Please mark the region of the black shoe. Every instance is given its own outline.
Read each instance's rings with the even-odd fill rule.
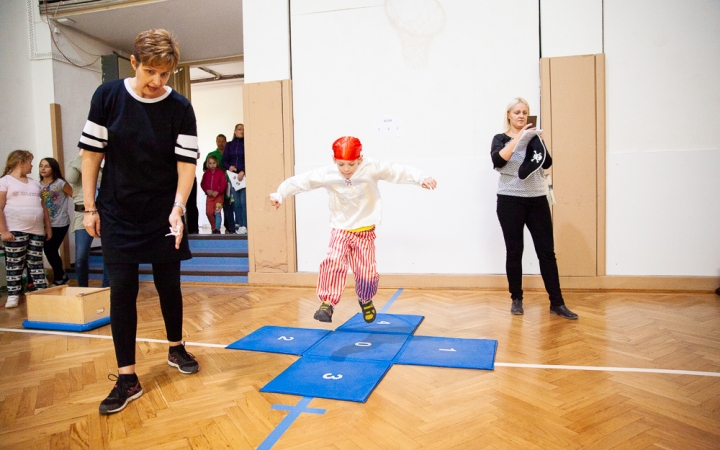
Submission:
[[[107,378],[116,382],[114,387],[108,396],[101,403],[99,407],[99,413],[105,415],[116,413],[124,409],[130,401],[134,400],[142,396],[143,392],[142,388],[137,377],[130,381],[110,373]]]
[[[192,374],[198,372],[199,368],[199,364],[195,359],[194,355],[186,351],[184,344],[170,348],[168,356],[168,364],[173,367],[176,367],[180,373],[187,374]]]
[[[524,313],[523,307],[522,304],[522,299],[512,299],[511,314],[516,315],[523,315]]]
[[[329,303],[323,302],[319,308],[314,315],[314,319],[323,322],[332,322],[333,306]]]
[[[578,319],[578,315],[569,310],[565,305],[561,305],[557,306],[550,306],[550,313],[561,317],[566,319],[573,320]]]
[[[66,285],[69,281],[69,277],[66,275],[64,275],[62,279],[53,281],[53,286],[59,286]]]
[[[368,300],[368,301],[364,303],[358,300],[362,311],[363,317],[366,323],[373,323],[376,318],[376,310],[372,302],[372,300]]]

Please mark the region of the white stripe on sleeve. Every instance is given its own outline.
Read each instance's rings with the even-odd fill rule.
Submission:
[[[187,150],[176,146],[175,149],[175,153],[178,155],[196,159],[200,158],[199,157],[199,155],[197,151]]]
[[[177,144],[181,147],[187,149],[198,149],[198,140],[197,136],[179,134],[177,140]]]
[[[81,134],[80,141],[81,142],[90,146],[98,148],[103,149],[108,145],[106,144],[108,143],[95,140]]]
[[[88,120],[83,128],[83,132],[96,138],[103,140],[108,140],[108,132],[107,128],[97,124],[89,120]]]

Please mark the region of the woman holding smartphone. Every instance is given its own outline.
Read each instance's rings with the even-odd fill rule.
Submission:
[[[546,151],[540,137],[536,136],[531,139],[522,138],[524,133],[531,135],[535,129],[535,124],[527,122],[529,111],[529,103],[521,98],[515,98],[507,106],[505,120],[505,132],[494,136],[491,147],[491,157],[494,167],[500,174],[498,189],[497,214],[502,229],[506,247],[506,270],[512,302],[511,313],[515,315],[524,315],[523,305],[522,274],[523,234],[525,226],[529,229],[539,261],[541,274],[550,299],[550,313],[572,321],[579,317],[565,306],[560,287],[558,269],[555,255],[551,213],[549,207],[543,169],[548,169],[552,164],[552,158]]]

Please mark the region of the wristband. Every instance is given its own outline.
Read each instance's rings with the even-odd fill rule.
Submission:
[[[182,203],[176,202],[173,205],[173,207],[178,207],[180,208],[182,212],[182,216],[185,216],[186,214],[186,207]]]
[[[95,210],[89,210],[87,209],[82,212],[85,214],[93,214],[93,215],[97,213],[97,212],[96,208]]]

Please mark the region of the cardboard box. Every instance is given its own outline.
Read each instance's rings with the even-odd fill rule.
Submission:
[[[65,286],[59,286],[26,294],[28,319],[30,321],[77,324],[85,324],[110,316],[110,288],[85,288]]]

